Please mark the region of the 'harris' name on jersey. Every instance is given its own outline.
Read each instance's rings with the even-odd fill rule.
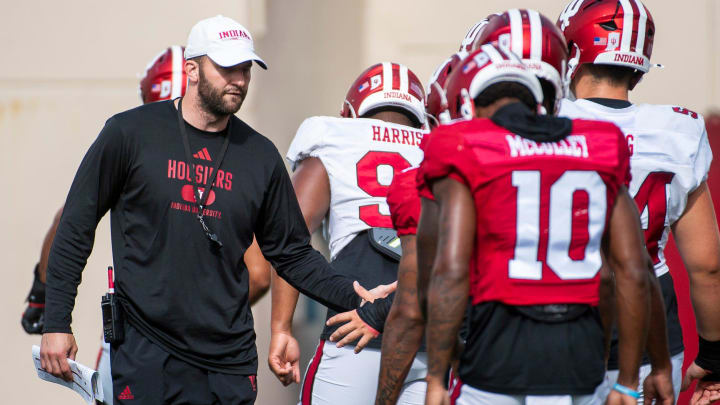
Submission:
[[[372,141],[377,142],[382,142],[400,144],[406,145],[419,146],[423,137],[423,132],[416,130],[409,130],[376,125],[372,125]]]
[[[524,138],[519,135],[506,135],[505,138],[509,148],[511,157],[521,157],[541,155],[547,155],[566,156],[582,158],[589,158],[587,142],[584,135],[570,135],[560,141],[539,143],[530,139]]]

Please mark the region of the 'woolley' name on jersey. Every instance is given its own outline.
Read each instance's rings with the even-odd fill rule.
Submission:
[[[402,129],[377,126],[378,125],[372,125],[373,136],[372,141],[393,143],[406,145],[419,146],[423,137],[423,132],[419,131],[414,131]]]
[[[570,156],[575,157],[588,158],[588,151],[586,139],[584,135],[571,135],[560,141],[556,142],[538,143],[532,140],[524,138],[518,135],[506,135],[506,140],[510,150],[511,157],[515,157],[519,156],[523,157],[527,156],[544,155]]]

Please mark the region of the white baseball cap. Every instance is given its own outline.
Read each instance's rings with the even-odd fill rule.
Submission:
[[[255,52],[252,38],[248,30],[233,19],[219,15],[199,21],[192,29],[191,28],[184,54],[186,60],[200,56],[206,55],[219,65],[225,67],[233,66],[248,61],[254,61],[263,68],[267,70],[267,65]]]

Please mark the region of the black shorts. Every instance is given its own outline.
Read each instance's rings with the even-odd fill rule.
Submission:
[[[371,246],[367,230],[357,234],[352,241],[341,250],[331,264],[336,271],[358,281],[362,286],[369,290],[381,284],[389,284],[397,280],[398,262],[379,252]],[[319,339],[326,340],[342,325],[325,326]],[[381,335],[370,341],[366,347],[381,349]],[[328,309],[326,319],[336,315],[335,311]]]
[[[679,318],[677,299],[671,274],[668,272],[658,278],[665,307],[669,349],[670,355],[673,356],[682,352],[684,348],[682,329]],[[608,364],[608,369],[613,370],[618,370],[618,333],[616,327],[613,328]],[[641,364],[650,364],[649,357],[645,353]]]
[[[189,364],[170,355],[138,332],[139,331],[126,323],[125,330],[125,339],[123,344],[111,346],[111,371],[113,383],[114,404],[148,405],[171,404],[244,405],[254,404],[257,392],[256,376],[226,374],[205,370]]]
[[[469,329],[465,349],[461,356],[459,370],[460,379],[463,383],[484,391],[512,395],[590,395],[602,381],[605,373],[602,325],[597,308],[590,308],[578,317],[570,321],[551,323],[534,320],[520,313],[515,307],[497,302],[487,302],[472,306],[469,312]]]

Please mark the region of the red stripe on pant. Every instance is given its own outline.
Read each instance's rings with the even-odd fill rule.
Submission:
[[[101,346],[96,359],[96,365],[95,369],[98,370],[101,360],[103,352],[103,347],[101,342]]]
[[[318,346],[315,354],[306,375],[304,383],[302,388],[302,392],[301,405],[311,405],[312,395],[312,390],[314,382],[315,377],[323,354],[323,348],[326,340],[321,340]]]
[[[460,377],[455,377],[455,379],[453,387],[450,394],[450,405],[456,405],[456,402],[460,395],[461,391],[462,383],[459,378]]]

